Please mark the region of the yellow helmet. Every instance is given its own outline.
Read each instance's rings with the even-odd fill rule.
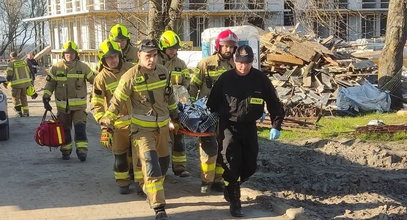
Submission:
[[[76,44],[72,41],[68,41],[64,43],[63,48],[63,53],[66,52],[74,52],[78,53],[78,48]]]
[[[29,96],[33,96],[36,92],[34,86],[30,85],[32,86],[27,87],[26,92],[27,95]]]
[[[120,60],[122,57],[122,52],[120,46],[115,41],[107,39],[101,43],[99,47],[99,51],[98,56],[100,60],[101,60],[106,57],[115,54],[119,54]]]
[[[128,30],[124,25],[118,24],[117,24],[113,26],[110,31],[110,39],[114,41],[121,40],[130,40],[130,33],[129,35]]]
[[[165,50],[163,49],[169,48],[178,49],[183,45],[181,40],[180,39],[180,38],[175,32],[171,30],[167,30],[160,36],[159,45],[160,50]]]

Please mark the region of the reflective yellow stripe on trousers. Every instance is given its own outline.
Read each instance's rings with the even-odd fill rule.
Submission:
[[[209,164],[201,163],[201,165],[202,171],[206,172],[213,171],[215,170],[216,164],[217,163]]]
[[[151,127],[149,128],[158,127],[162,127],[168,125],[168,124],[170,120],[169,115],[163,116],[153,116],[139,115],[133,114],[131,121],[132,123],[143,127]]]
[[[159,181],[148,184],[144,184],[143,188],[146,193],[153,193],[158,191],[163,190],[163,183],[164,179],[160,180],[157,180]]]
[[[86,99],[74,98],[70,99],[68,99],[68,104],[68,105],[73,107],[74,106],[80,106],[88,104],[86,103]],[[66,100],[56,100],[56,103],[57,107],[63,108],[67,108],[66,104],[67,102]]]

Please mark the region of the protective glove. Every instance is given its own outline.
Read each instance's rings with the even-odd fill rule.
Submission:
[[[36,93],[30,97],[32,98],[30,99],[36,99],[38,97],[38,93]]]
[[[4,82],[3,85],[7,90],[8,87],[8,83]]]
[[[179,123],[175,121],[171,121],[169,124],[169,128],[171,132],[172,131],[175,133],[173,134],[177,134],[179,129],[181,128],[179,127],[181,127]]]
[[[264,123],[263,122],[265,119],[267,115],[264,111],[262,115],[260,118],[260,123]]]
[[[108,128],[103,128],[101,134],[100,141],[103,147],[104,147],[109,150],[113,149],[112,148],[113,131],[112,129]]]
[[[273,127],[270,131],[269,136],[269,140],[275,140],[279,138],[280,136],[280,131],[274,128]]]
[[[101,124],[102,129],[107,128],[113,129],[114,122],[109,118],[107,117],[102,117],[99,121],[100,126]]]
[[[52,108],[49,102],[50,102],[50,98],[43,98],[43,100],[44,108],[49,111],[53,110],[52,109]]]

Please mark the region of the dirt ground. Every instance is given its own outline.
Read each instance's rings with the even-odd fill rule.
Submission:
[[[247,182],[243,184],[242,198],[245,212],[249,215],[244,219],[292,219],[290,213],[285,214],[291,208],[303,208],[304,212],[295,219],[375,219],[386,220],[407,219],[407,143],[376,143],[364,142],[356,139],[338,140],[309,140],[297,143],[286,143],[282,140],[273,142],[261,139],[257,173]],[[89,158],[86,163],[80,163],[75,156],[69,161],[62,161],[57,150],[49,152],[47,148],[39,148],[32,140],[33,131],[40,121],[41,109],[41,101],[29,101],[35,110],[34,117],[26,118],[12,118],[12,129],[10,141],[0,143],[0,214],[1,219],[151,219],[152,212],[142,197],[135,195],[125,196],[117,194],[117,187],[112,179],[111,167],[113,163],[112,156],[98,145],[99,130],[95,123],[89,122],[88,133],[91,144]],[[185,179],[173,176],[170,171],[166,179],[166,192],[168,199],[168,212],[171,219],[229,219],[227,204],[219,194],[205,196],[199,195],[199,173],[196,140],[189,137],[187,147],[188,167],[193,176]],[[9,105],[9,114],[13,113]],[[42,88],[39,82],[37,89]]]
[[[407,219],[407,142],[401,143],[369,143],[358,140],[352,139],[348,140],[309,140],[303,143],[294,144],[277,142],[271,143],[267,141],[261,140],[261,152],[259,156],[259,170],[247,185],[253,188],[257,187],[266,194],[257,198],[271,204],[276,203],[284,203],[294,207],[303,207],[307,216],[311,219]]]

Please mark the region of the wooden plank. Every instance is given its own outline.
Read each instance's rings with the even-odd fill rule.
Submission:
[[[267,57],[267,61],[274,62],[286,63],[290,64],[299,65],[304,65],[304,61],[295,57],[295,56],[290,55],[286,54],[285,55],[275,54],[268,54]]]
[[[304,45],[303,43],[293,42],[293,43],[289,49],[289,53],[307,62],[310,62],[315,55],[316,53],[314,49],[310,47]]]
[[[306,76],[308,77],[303,77],[303,86],[306,87],[311,87],[312,83],[312,77],[310,76]]]
[[[322,56],[323,59],[332,65],[337,66],[339,66],[339,63],[332,59],[331,57],[327,56]]]

